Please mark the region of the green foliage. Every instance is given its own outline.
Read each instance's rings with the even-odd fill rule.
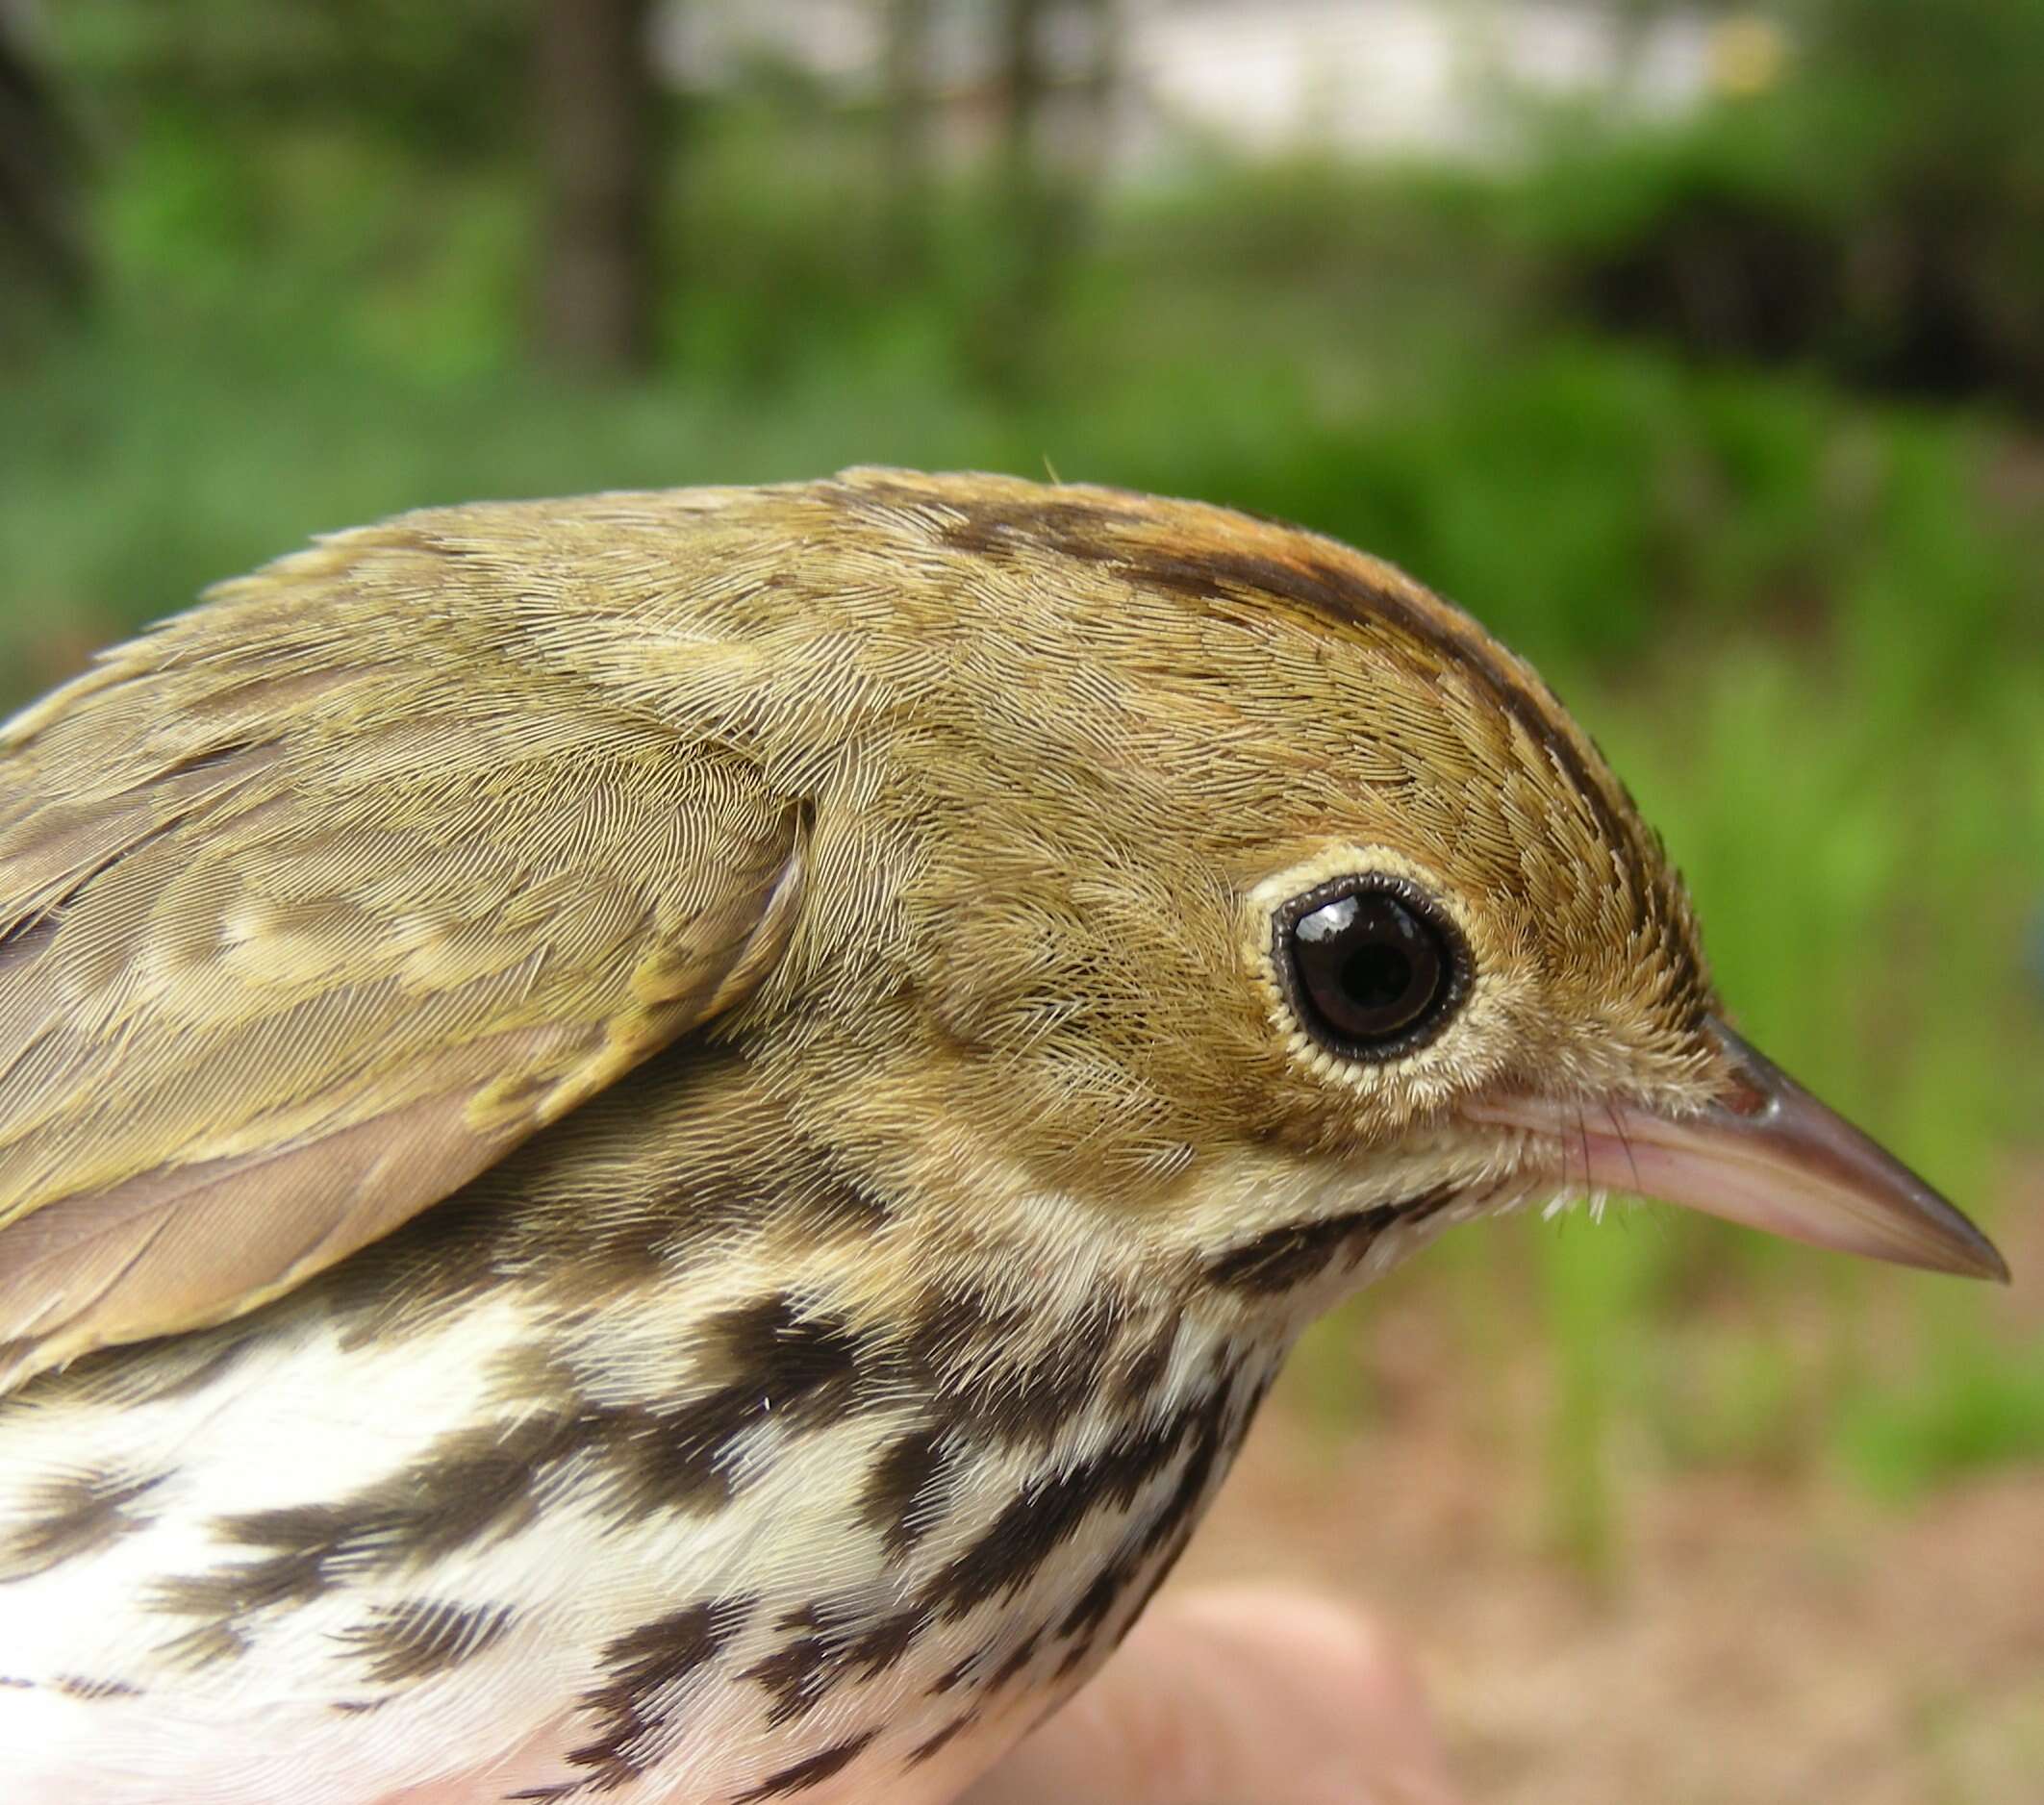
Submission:
[[[1984,1358],[1974,1352],[1930,1351],[1924,1375],[1901,1389],[1865,1387],[1845,1401],[1837,1415],[1837,1443],[1852,1471],[1878,1496],[1906,1502],[1936,1482],[1996,1466],[2044,1464],[2044,1340],[1997,1349]]]
[[[1779,79],[1669,126],[1570,114],[1555,122],[1549,156],[1503,204],[1506,220],[1549,286],[1567,304],[1606,324],[1648,329],[1706,351],[1816,362],[1853,379],[1918,393],[1996,396],[2044,411],[2044,115],[2036,107],[2036,71],[2044,66],[2044,7],[2028,0],[1804,0],[1786,8],[1786,55]]]
[[[1619,1492],[1615,1467],[1615,1427],[1638,1414],[1637,1389],[1651,1323],[1656,1316],[1657,1276],[1668,1261],[1668,1245],[1634,1222],[1610,1219],[1567,1216],[1536,1241],[1540,1304],[1554,1365],[1551,1421],[1545,1439],[1548,1538],[1587,1578],[1608,1585],[1616,1575],[1622,1553]]]
[[[435,159],[467,158],[503,148],[518,124],[521,65],[532,7],[527,0],[76,0],[45,11],[55,56],[78,89],[92,96],[103,129],[120,133],[168,113],[202,119],[212,136],[265,146],[303,126],[398,142]]]

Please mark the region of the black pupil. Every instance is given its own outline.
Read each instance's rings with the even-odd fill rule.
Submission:
[[[1426,1022],[1447,989],[1449,962],[1437,933],[1412,909],[1394,894],[1366,892],[1339,898],[1300,917],[1293,930],[1296,970],[1307,999],[1337,1037],[1366,1044],[1395,1040]]]

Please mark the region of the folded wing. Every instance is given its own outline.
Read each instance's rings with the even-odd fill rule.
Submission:
[[[275,1296],[444,1196],[531,1134],[746,992],[785,943],[799,889],[803,815],[742,756],[617,706],[587,683],[444,630],[430,609],[368,619],[353,633],[325,578],[315,594],[201,611],[120,651],[0,736],[0,1388],[91,1349],[226,1319]]]

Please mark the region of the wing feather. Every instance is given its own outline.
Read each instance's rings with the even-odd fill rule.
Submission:
[[[337,630],[345,564],[321,553],[277,568],[288,593],[206,607],[126,648],[0,733],[0,1387],[95,1347],[220,1321],[280,1293],[461,1186],[532,1133],[747,991],[784,945],[799,892],[803,814],[744,757],[619,706],[586,680],[462,635],[444,608],[380,612],[355,636]]]

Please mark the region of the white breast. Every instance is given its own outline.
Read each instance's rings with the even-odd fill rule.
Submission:
[[[1075,1415],[1053,1456],[1030,1444],[972,1448],[969,1474],[905,1556],[863,1510],[876,1461],[927,1418],[929,1400],[905,1390],[820,1426],[784,1424],[766,1407],[728,1446],[729,1497],[717,1508],[663,1508],[621,1521],[598,1454],[571,1450],[547,1469],[529,1505],[425,1561],[393,1564],[362,1530],[281,1598],[276,1546],[246,1540],[252,1513],[284,1513],[285,1545],[302,1547],[321,1510],[381,1489],[399,1497],[448,1441],[492,1419],[507,1438],[521,1427],[493,1398],[492,1374],[530,1346],[537,1324],[526,1300],[507,1287],[404,1341],[344,1350],[334,1322],[309,1312],[189,1391],[140,1403],[38,1403],[35,1391],[0,1408],[0,1744],[9,1751],[9,1805],[407,1805],[526,1796],[635,1804],[789,1796],[810,1805],[881,1795],[904,1805],[946,1799],[1103,1659],[1217,1486],[1282,1348],[1224,1352],[1193,1323],[1181,1329],[1151,1416],[1186,1424],[1224,1371],[1224,1395],[1170,1440],[1102,1403]],[[981,1597],[959,1576],[1046,1488],[1117,1474],[1116,1495],[1064,1500],[1073,1522],[1053,1553]],[[825,1659],[820,1695],[800,1696],[802,1612],[818,1610],[839,1642],[923,1609],[930,1619],[882,1660]],[[223,1614],[164,1610],[165,1585],[196,1579],[249,1597],[226,1616],[239,1651],[218,1645]],[[103,1481],[114,1517],[76,1523],[77,1551],[49,1548],[53,1504]],[[406,1615],[433,1657],[423,1673],[393,1673],[374,1633]],[[657,1627],[719,1606],[715,1650],[660,1644]],[[1055,1633],[1111,1570],[1112,1604],[1087,1612],[1083,1635]],[[587,1751],[607,1739],[618,1760],[593,1767]]]

